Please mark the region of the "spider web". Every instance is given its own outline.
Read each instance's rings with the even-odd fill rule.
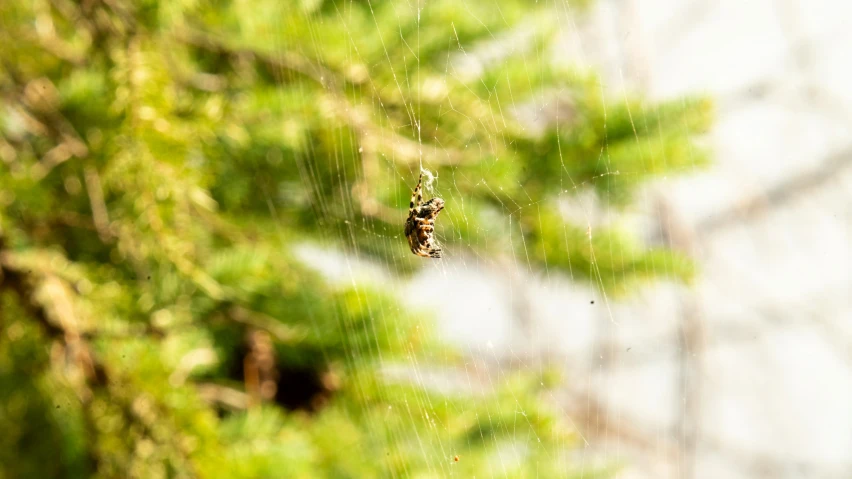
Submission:
[[[293,0],[139,2],[50,0],[0,3],[2,109],[0,113],[0,427],[0,469],[16,477],[95,474],[276,477],[852,477],[852,355],[850,250],[852,164],[849,32],[843,2],[731,2],[659,0]],[[411,190],[423,172],[426,198],[443,198],[436,232],[446,256],[440,261],[412,256],[402,231]]]
[[[329,226],[321,239],[299,245],[300,257],[340,287],[355,289],[374,322],[402,311],[417,318],[417,328],[435,328],[440,341],[452,347],[408,347],[404,358],[388,358],[368,340],[351,343],[346,355],[356,368],[378,363],[376,372],[386,384],[414,384],[424,392],[399,392],[388,386],[377,395],[408,410],[377,413],[366,401],[348,414],[366,417],[380,450],[420,457],[428,477],[523,477],[539,471],[579,477],[604,477],[621,468],[657,474],[685,473],[695,446],[694,393],[696,326],[689,318],[690,296],[672,262],[628,265],[617,270],[599,268],[634,256],[636,248],[662,248],[691,254],[692,242],[677,236],[677,221],[656,194],[669,176],[695,172],[698,154],[686,151],[687,164],[665,166],[667,134],[661,126],[635,125],[632,97],[641,90],[641,75],[612,67],[616,53],[601,50],[589,17],[595,13],[577,2],[543,2],[516,20],[490,22],[479,17],[483,4],[503,15],[500,2],[459,0],[451,10],[450,35],[439,42],[421,37],[439,30],[432,23],[442,18],[431,9],[448,9],[448,2],[366,2],[302,2],[308,29],[300,41],[275,45],[282,58],[293,51],[328,65],[350,65],[360,87],[347,104],[330,106],[329,118],[346,118],[351,128],[337,133],[332,149],[299,159],[303,170],[322,160],[332,164],[344,210],[315,208],[315,221]],[[591,93],[605,101],[597,127],[604,133],[603,144],[585,161],[598,166],[594,174],[574,173],[560,143],[567,131],[584,126],[570,101],[571,82],[550,82],[535,69],[558,63],[576,72],[596,72]],[[511,158],[490,157],[493,145],[508,142],[503,125],[515,122],[530,131],[531,148],[542,134],[555,133],[558,189],[546,192],[512,180]],[[473,93],[492,108],[466,121],[487,133],[454,138],[456,146],[442,144],[440,135],[423,127],[428,90],[447,91],[432,122],[438,131],[442,120],[467,113],[447,81],[475,91],[491,70],[508,61],[517,62],[514,74],[498,79],[489,96]],[[412,256],[402,233],[408,198],[422,171],[425,201],[437,195],[447,203],[435,227],[445,258],[436,261]],[[582,228],[583,236],[562,235],[565,250],[585,249],[589,265],[558,264],[536,250],[524,228],[547,229],[551,221]],[[662,355],[682,356],[680,370],[661,373],[680,378],[677,390],[661,391],[657,403],[628,408],[648,413],[649,418],[623,413],[634,389],[660,369],[647,366]],[[636,148],[649,152],[628,171],[611,166],[610,133],[612,116],[626,124]],[[654,303],[672,322],[646,325],[631,311],[651,294],[667,299]],[[323,20],[329,18],[343,26],[340,51],[328,52]],[[476,414],[477,434],[461,441],[453,435],[454,421]],[[450,160],[458,146],[483,157],[477,171]],[[625,229],[636,243],[595,242],[597,233]],[[679,351],[660,352],[654,340],[672,331],[680,336]],[[616,176],[645,184],[631,192],[626,207]],[[455,20],[483,25],[483,35],[460,35]],[[368,128],[351,119],[360,107],[378,113]],[[388,458],[388,474],[407,477],[421,474],[415,465],[397,469]],[[527,409],[531,403],[552,411],[555,423],[543,427],[540,412]],[[329,192],[317,175],[305,173],[306,189]],[[556,17],[549,35],[536,34],[544,15]],[[379,54],[373,57],[361,35],[379,38]],[[399,304],[376,301],[366,291],[388,292]],[[333,97],[336,84],[321,74],[320,80]],[[635,285],[626,278],[645,275],[654,280]],[[347,335],[350,322],[343,311],[338,325]],[[609,102],[626,107],[615,113],[606,110]],[[286,207],[275,196],[267,197],[274,208]],[[691,128],[684,124],[672,127],[684,134]],[[558,211],[558,216],[543,216],[542,209]],[[366,26],[358,11],[369,11]],[[414,14],[415,32],[406,31]],[[623,279],[630,291],[617,291]],[[520,380],[536,387],[514,387]],[[278,23],[279,34],[291,26]],[[510,185],[516,194],[502,194]],[[650,138],[638,130],[656,132]]]

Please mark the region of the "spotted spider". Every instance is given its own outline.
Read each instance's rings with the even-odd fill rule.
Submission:
[[[413,193],[410,202],[409,215],[405,224],[405,234],[408,240],[411,251],[418,256],[436,258],[442,258],[442,249],[434,235],[434,223],[439,213],[444,207],[444,201],[440,198],[434,197],[423,203],[422,198],[422,172]]]

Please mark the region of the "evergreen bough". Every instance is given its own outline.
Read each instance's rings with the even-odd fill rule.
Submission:
[[[498,390],[480,395],[387,378],[382,372],[390,366],[446,367],[458,358],[434,339],[423,316],[401,307],[388,285],[360,283],[340,288],[295,259],[295,247],[309,242],[374,259],[399,278],[428,262],[411,255],[401,232],[410,193],[422,166],[438,174],[437,188],[448,204],[437,229],[449,254],[509,259],[514,251],[534,265],[589,278],[606,290],[624,293],[634,281],[659,275],[688,280],[694,272],[690,260],[666,249],[648,249],[613,226],[593,234],[559,214],[559,200],[589,189],[614,208],[628,206],[636,187],[653,177],[706,163],[706,156],[692,141],[709,124],[709,104],[701,99],[650,105],[638,98],[606,97],[596,76],[554,65],[549,52],[558,29],[553,9],[524,1],[433,0],[428,2],[229,0],[43,0],[0,4],[0,330],[0,477],[413,477],[460,476],[562,477],[579,466],[568,455],[578,436],[541,391],[553,383],[549,372],[500,376]],[[543,131],[532,131],[514,112],[531,105],[544,119]]]

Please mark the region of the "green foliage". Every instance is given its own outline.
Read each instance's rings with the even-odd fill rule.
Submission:
[[[602,288],[621,293],[635,281],[662,273],[686,280],[694,273],[690,261],[666,249],[647,250],[615,228],[586,235],[586,228],[563,220],[558,203],[588,188],[613,207],[628,207],[636,188],[652,177],[705,164],[706,156],[691,140],[709,124],[710,104],[700,99],[653,105],[623,95],[607,98],[595,76],[552,66],[546,54],[559,27],[551,10],[521,0],[400,2],[171,0],[0,2],[0,302],[0,477],[314,477],[563,476],[574,469],[565,450],[576,438],[545,401],[540,378],[519,375],[486,398],[461,391],[447,392],[385,378],[381,366],[451,364],[456,356],[435,341],[427,322],[372,285],[333,286],[294,258],[294,246],[308,242],[374,258],[403,274],[423,263],[409,253],[401,232],[409,196],[422,165],[438,174],[437,190],[448,203],[437,228],[450,254],[508,256],[523,244],[536,265],[594,279]],[[547,126],[535,133],[514,113],[531,104]],[[475,51],[496,40],[506,55],[479,61]],[[480,67],[474,76],[461,67],[465,60]],[[593,255],[615,247],[621,255]]]

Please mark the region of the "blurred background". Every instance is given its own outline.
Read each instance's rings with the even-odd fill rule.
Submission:
[[[0,3],[0,431],[0,477],[314,477],[843,478],[852,476],[852,273],[852,142],[852,67],[848,59],[850,6],[840,2],[619,0],[514,1],[240,0],[38,0]],[[422,171],[426,196],[446,201],[435,228],[445,256],[438,260],[413,256],[403,234],[409,199]]]

